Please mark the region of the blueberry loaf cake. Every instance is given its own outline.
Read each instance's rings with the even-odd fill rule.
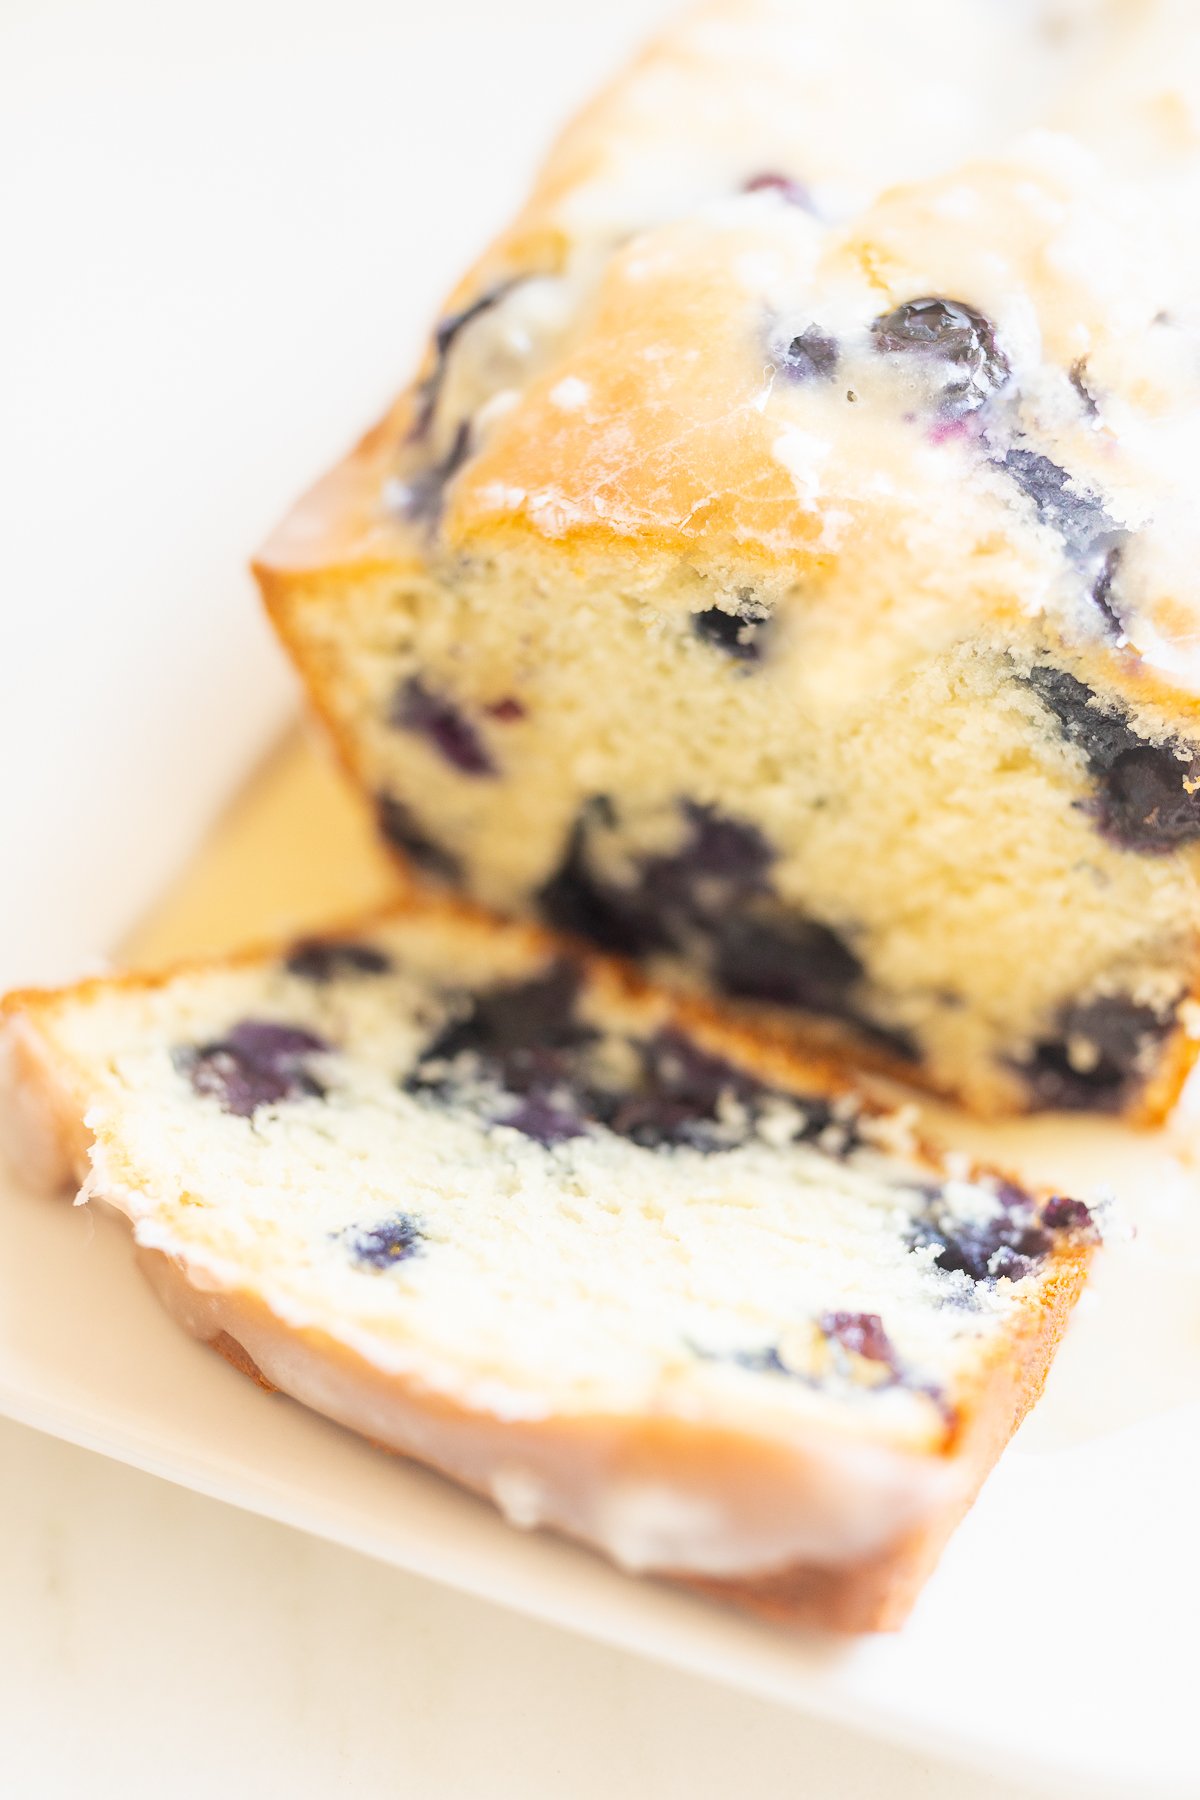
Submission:
[[[539,918],[688,985],[787,1021],[792,1013],[986,1112],[1055,1106],[1161,1117],[1193,1057],[1200,863],[1200,250],[1200,12],[1165,0],[958,0],[951,29],[941,0],[740,0],[691,13],[564,135],[521,215],[450,298],[415,384],[353,456],[306,500],[262,556],[259,574],[277,626],[389,839],[414,868],[506,913]]]
[[[414,904],[353,932],[214,965],[10,997],[3,1011],[9,1146],[45,1186],[70,1178],[129,1218],[146,1272],[178,1320],[264,1382],[490,1496],[516,1524],[547,1526],[598,1547],[626,1568],[668,1576],[779,1618],[859,1631],[897,1625],[944,1540],[1040,1386],[1092,1252],[1096,1227],[1083,1202],[1041,1195],[920,1148],[907,1115],[873,1110],[824,1067],[756,1039],[533,930],[445,906]]]

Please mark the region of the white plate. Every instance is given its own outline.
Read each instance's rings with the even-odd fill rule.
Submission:
[[[169,1479],[519,1610],[764,1697],[1003,1772],[1121,1793],[1194,1795],[1200,1782],[1200,1748],[1194,1726],[1195,1624],[1200,1598],[1195,1516],[1200,1457],[1200,1229],[1191,1173],[1164,1145],[1109,1128],[1038,1125],[991,1133],[1008,1159],[1075,1171],[1074,1186],[1094,1191],[1098,1171],[1137,1195],[1138,1235],[1119,1234],[1070,1336],[1044,1402],[1004,1459],[900,1636],[851,1644],[775,1632],[698,1601],[622,1576],[570,1545],[516,1534],[484,1505],[434,1476],[386,1456],[278,1396],[267,1396],[174,1328],[137,1275],[119,1221],[7,1188],[1,1195],[5,1252],[0,1268],[0,1412]]]

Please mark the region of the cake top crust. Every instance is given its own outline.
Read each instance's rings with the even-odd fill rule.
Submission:
[[[750,585],[771,605],[863,614],[893,640],[897,666],[986,620],[1072,648],[1133,688],[1193,690],[1199,685],[1200,258],[1192,225],[1200,195],[1200,18],[1180,0],[963,2],[951,31],[936,0],[820,7],[811,0],[726,2],[696,9],[652,47],[563,134],[518,218],[450,297],[416,384],[354,457],[301,508],[264,554],[267,573],[376,560],[459,566],[516,556],[535,579],[580,556],[657,576],[665,564],[687,564],[728,598]]]

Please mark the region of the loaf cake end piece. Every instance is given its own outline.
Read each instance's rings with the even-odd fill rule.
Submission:
[[[263,555],[259,573],[278,627],[391,842],[422,875],[644,961],[660,976],[854,1040],[856,1052],[989,1111],[1051,1107],[1161,1117],[1194,1057],[1200,831],[1200,506],[1200,258],[1194,224],[1200,150],[1172,121],[1193,116],[1200,18],[1177,5],[1093,9],[963,0],[948,31],[942,5],[754,0],[702,8],[657,45],[565,135],[517,220],[450,298],[416,383],[362,448],[304,504]]]
[[[1096,1228],[1087,1207],[923,1151],[907,1115],[877,1112],[826,1066],[774,1049],[527,929],[421,904],[342,933],[223,963],[10,998],[2,1011],[8,1123],[4,1140],[43,1185],[70,1179],[127,1217],[146,1272],[177,1319],[257,1379],[489,1496],[518,1525],[543,1525],[595,1547],[627,1569],[670,1578],[779,1618],[856,1632],[898,1625],[952,1528],[1040,1386],[1091,1256]]]

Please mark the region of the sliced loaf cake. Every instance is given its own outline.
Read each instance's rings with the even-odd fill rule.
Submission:
[[[877,1111],[825,1066],[755,1041],[525,927],[499,926],[459,908],[414,905],[336,935],[223,962],[10,997],[3,1011],[9,1146],[44,1185],[70,1181],[127,1216],[148,1275],[178,1320],[268,1385],[491,1496],[514,1523],[548,1526],[597,1547],[627,1568],[675,1578],[776,1616],[856,1631],[898,1624],[946,1536],[1042,1383],[1096,1238],[1086,1207],[926,1153],[907,1115]]]

